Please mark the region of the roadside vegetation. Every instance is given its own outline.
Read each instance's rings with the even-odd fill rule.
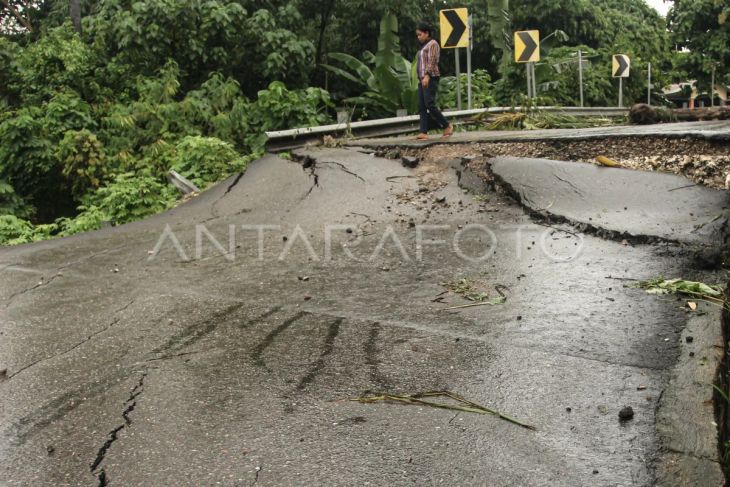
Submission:
[[[247,0],[70,0],[10,0],[0,3],[0,245],[37,241],[134,221],[177,205],[181,197],[166,179],[172,169],[203,188],[243,169],[263,152],[266,131],[327,123],[342,109],[361,119],[394,115],[399,109],[415,114],[417,105],[413,62],[417,47],[413,30],[423,18],[437,25],[439,10],[453,5],[415,0],[391,1],[313,0],[258,2]],[[539,28],[544,35],[543,62],[537,69],[538,91],[545,104],[577,105],[577,50],[585,52],[586,105],[612,104],[616,89],[608,72],[612,53],[629,53],[636,74],[653,63],[657,85],[694,78],[706,85],[714,68],[717,79],[730,80],[730,8],[721,0],[679,0],[666,20],[640,0],[569,0],[564,2],[513,0],[463,1],[474,15],[474,106],[515,105],[525,86],[523,67],[512,63],[511,33],[516,30]],[[439,101],[446,108],[456,107],[456,78],[444,75]],[[627,80],[626,101],[641,100],[646,92],[642,75]],[[531,114],[501,122],[523,127],[535,124]],[[446,50],[442,62],[443,73],[454,73],[454,55]]]

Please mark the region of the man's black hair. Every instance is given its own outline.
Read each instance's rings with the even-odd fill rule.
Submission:
[[[429,23],[425,22],[422,22],[417,25],[416,30],[426,33],[432,38],[434,37],[434,28]]]

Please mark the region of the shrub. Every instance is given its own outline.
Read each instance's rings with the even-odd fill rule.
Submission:
[[[33,207],[25,203],[25,201],[17,195],[11,185],[4,181],[0,180],[0,215],[14,215],[18,217],[27,219],[35,212]]]
[[[201,188],[218,181],[233,173],[242,171],[248,161],[237,153],[231,144],[216,138],[194,136],[190,136],[182,139],[176,146],[176,154],[172,168],[180,174],[193,182]]]
[[[106,155],[103,146],[94,134],[85,129],[78,131],[68,131],[59,145],[57,154],[63,165],[62,173],[70,182],[74,196],[78,201],[90,189],[98,188],[107,177]]]
[[[477,69],[472,74],[472,105],[475,109],[495,106],[496,102],[494,96],[494,85],[491,80],[491,77],[487,71]],[[456,76],[442,77],[438,92],[439,103],[442,108],[457,108],[457,103]],[[460,77],[462,96],[462,107],[467,108],[467,74],[462,73]]]
[[[13,245],[32,242],[49,239],[56,230],[56,224],[39,225],[35,226],[28,221],[17,217],[13,215],[2,215],[0,218],[0,245]]]
[[[56,223],[59,231],[58,236],[69,236],[78,233],[99,229],[103,221],[107,221],[111,218],[102,210],[96,206],[86,206],[82,205],[77,209],[81,212],[74,218],[62,218],[57,220]]]
[[[86,218],[94,222],[98,216],[100,222],[101,218],[110,220],[115,224],[122,224],[141,219],[168,209],[174,204],[177,195],[176,190],[169,185],[147,174],[136,175],[132,173],[124,173],[116,176],[112,182],[100,188],[94,193],[85,199],[82,212]],[[91,211],[95,213],[87,213]]]

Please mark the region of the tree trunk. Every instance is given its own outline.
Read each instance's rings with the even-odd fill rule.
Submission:
[[[629,117],[631,122],[635,124],[652,124],[665,122],[686,121],[721,120],[730,119],[730,107],[724,107],[688,109],[669,109],[662,107],[655,107],[644,104],[637,104],[631,107]]]
[[[325,33],[330,20],[331,14],[336,0],[330,0],[321,14],[318,39],[315,57],[315,61],[316,69],[319,69],[322,59]]]
[[[70,0],[70,15],[74,28],[80,35],[82,30],[81,25],[81,15],[80,0]]]

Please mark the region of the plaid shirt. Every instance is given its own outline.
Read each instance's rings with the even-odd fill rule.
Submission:
[[[427,73],[431,77],[439,77],[440,75],[439,66],[440,48],[439,43],[432,39],[421,46],[418,53],[417,71],[419,80],[424,78]]]

